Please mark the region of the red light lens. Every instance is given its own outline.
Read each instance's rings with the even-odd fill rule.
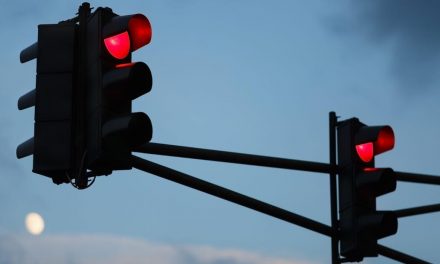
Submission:
[[[372,142],[369,142],[367,143],[356,145],[356,150],[358,155],[361,160],[365,162],[369,162],[373,160],[374,154],[374,147]]]
[[[149,21],[144,15],[138,14],[139,15],[134,15],[130,20],[128,24],[128,28],[132,44],[131,50],[133,51],[136,50],[141,47],[148,44],[151,40],[152,34],[152,30],[151,25]]]
[[[385,152],[394,148],[395,140],[394,134],[392,128],[388,126],[386,126],[380,130],[378,137],[374,145],[374,154],[376,155]]]
[[[110,37],[108,37],[104,39],[104,43],[106,47],[108,52],[115,58],[118,59],[122,59],[126,58],[129,54],[130,50],[130,39],[127,31],[124,32]]]

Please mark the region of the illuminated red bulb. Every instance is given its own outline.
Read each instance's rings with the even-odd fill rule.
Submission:
[[[361,128],[356,136],[356,141],[360,143],[356,145],[356,151],[359,157],[362,161],[367,163],[372,161],[376,155],[383,153],[390,150],[394,148],[395,141],[393,129],[389,126],[381,126],[369,127],[365,126]]]
[[[129,35],[127,31],[124,32],[113,36],[108,37],[104,39],[104,43],[107,49],[107,50],[114,58],[119,59],[123,59],[127,57],[129,55],[130,51],[130,40]]]
[[[356,145],[356,150],[358,155],[361,160],[365,162],[369,162],[373,160],[374,154],[374,146],[372,142],[367,142],[369,143],[360,144]]]

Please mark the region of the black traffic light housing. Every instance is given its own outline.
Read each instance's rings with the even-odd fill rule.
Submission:
[[[338,166],[340,171],[338,180],[339,184],[339,209],[340,253],[349,261],[361,261],[364,257],[377,256],[377,240],[396,233],[398,225],[396,215],[391,211],[376,211],[376,197],[394,191],[396,187],[396,178],[392,169],[388,168],[375,168],[374,161],[374,156],[394,148],[394,135],[390,126],[368,126],[362,123],[356,117],[338,123]]]
[[[56,183],[69,182],[65,174],[75,168],[73,135],[74,109],[75,105],[74,98],[77,59],[75,55],[76,46],[77,28],[76,24],[47,24],[38,26],[38,42],[23,50],[20,55],[20,61],[23,63],[36,58],[37,62],[36,88],[18,99],[18,108],[21,110],[35,105],[34,137],[17,147],[17,157],[21,158],[33,154],[33,172],[50,177]]]
[[[132,100],[150,91],[152,86],[152,77],[149,67],[143,62],[132,63],[131,58],[131,52],[149,43],[151,39],[151,26],[147,18],[140,14],[124,16],[118,16],[108,8],[98,8],[90,17],[87,24],[86,65],[86,78],[88,86],[86,100],[87,153],[86,162],[88,168],[98,174],[109,174],[112,170],[131,169],[129,159],[132,149],[151,140],[152,134],[152,123],[145,113],[132,113]]]
[[[33,155],[33,172],[50,177],[56,184],[72,182],[80,189],[88,187],[88,177],[110,174],[113,170],[132,169],[129,160],[133,148],[152,139],[152,123],[145,113],[132,113],[132,101],[151,90],[152,78],[149,67],[143,62],[132,63],[130,53],[151,42],[151,26],[147,18],[141,14],[118,16],[109,8],[97,8],[92,14],[89,3],[83,3],[80,7],[77,17],[54,24],[38,26],[38,42],[22,51],[19,58],[22,63],[37,58],[36,89],[18,99],[18,109],[24,109],[35,105],[35,116],[34,137],[23,143],[17,147],[17,158]]]

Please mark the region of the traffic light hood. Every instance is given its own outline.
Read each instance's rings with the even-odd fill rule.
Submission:
[[[132,113],[127,115],[114,118],[110,120],[105,123],[102,129],[104,143],[105,143],[107,147],[113,147],[116,145],[126,144],[130,149],[137,146],[144,144],[151,140],[152,136],[152,125],[151,121],[148,116],[144,113],[139,112],[137,113]]]
[[[103,86],[105,89],[105,93],[108,99],[114,99],[111,101],[115,102],[127,100],[133,100],[147,93],[151,90],[152,84],[152,77],[151,72],[149,68],[145,63],[141,62],[131,63],[120,65],[116,68],[106,73],[103,78]]]
[[[363,216],[359,218],[359,224],[360,230],[364,231],[363,235],[369,237],[373,237],[376,239],[380,239],[397,233],[398,227],[398,221],[395,212],[391,211],[379,211]]]
[[[378,169],[380,168],[367,168],[362,172],[360,173],[356,179],[356,186],[359,191],[359,195],[364,199],[374,199],[379,196],[395,191],[397,182],[396,177],[394,171],[390,168]]]
[[[394,132],[390,126],[362,126],[357,132],[355,138],[355,143],[358,147],[364,144],[372,143],[373,149],[373,155],[377,155],[392,149],[394,148],[395,141]]]
[[[130,41],[129,46],[129,51],[134,51],[150,43],[152,35],[152,30],[151,25],[149,21],[144,15],[140,14],[134,14],[136,15],[117,16],[113,17],[103,28],[103,35],[104,39],[118,35],[127,32]]]

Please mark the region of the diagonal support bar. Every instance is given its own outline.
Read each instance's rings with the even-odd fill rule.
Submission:
[[[131,160],[132,166],[138,169],[155,175],[165,179],[169,180],[223,199],[271,216],[308,229],[327,236],[336,236],[331,227],[321,223],[283,209],[242,194],[186,174],[135,156],[131,156]]]
[[[395,212],[397,217],[402,218],[400,217],[405,217],[423,214],[429,213],[438,212],[440,211],[440,204],[431,204],[433,205],[429,205],[423,206],[410,208],[397,210],[393,211]]]
[[[382,245],[378,245],[378,253],[381,255],[400,262],[402,263],[421,264],[428,264],[430,263],[425,261],[409,255],[395,250]]]
[[[410,173],[404,172],[395,171],[395,175],[396,175],[398,181],[410,182],[417,183],[429,184],[440,185],[440,176],[436,176],[423,174]]]
[[[330,164],[282,158],[257,155],[232,152],[206,149],[165,144],[155,143],[147,143],[135,149],[134,151],[143,153],[188,158],[224,162],[258,166],[278,168],[323,173],[336,172],[336,168],[331,166]]]

